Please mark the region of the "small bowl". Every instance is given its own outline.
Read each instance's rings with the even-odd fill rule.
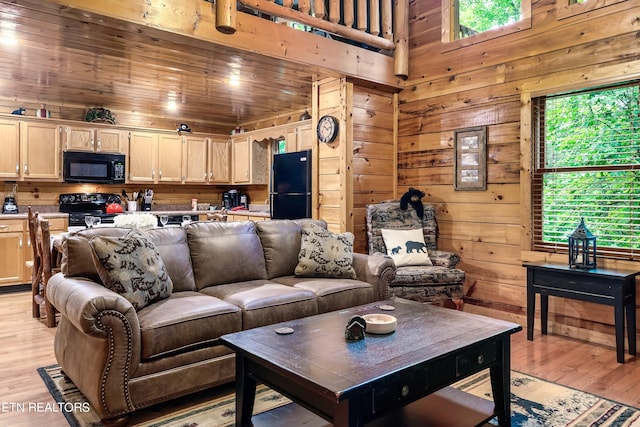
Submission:
[[[386,334],[394,332],[396,328],[397,324],[397,319],[393,316],[385,314],[368,314],[361,316],[365,319],[366,325],[366,332],[373,334]]]

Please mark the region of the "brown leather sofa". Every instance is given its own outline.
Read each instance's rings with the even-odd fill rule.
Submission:
[[[88,241],[96,234],[122,236],[130,230],[118,228],[97,228],[70,234],[62,240],[62,271],[51,278],[48,285],[48,296],[61,315],[55,338],[55,355],[65,374],[86,397],[106,425],[125,425],[130,413],[138,409],[235,380],[235,361],[233,352],[219,343],[218,338],[225,334],[388,298],[388,284],[395,276],[395,265],[389,258],[353,253],[353,266],[357,274],[357,279],[303,278],[294,275],[301,243],[301,226],[299,221],[273,220],[258,222],[197,222],[181,227],[158,228],[147,232],[158,249],[173,283],[171,296],[136,311],[128,300],[102,285],[92,261]],[[325,227],[324,221],[314,221]]]

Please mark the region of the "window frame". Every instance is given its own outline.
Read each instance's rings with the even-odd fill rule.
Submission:
[[[538,252],[564,254],[568,254],[568,242],[544,242],[543,237],[543,183],[545,175],[552,172],[548,169],[556,169],[557,174],[567,172],[568,168],[547,168],[544,163],[544,146],[543,125],[540,117],[544,115],[545,106],[539,106],[548,97],[564,94],[560,92],[544,94],[529,95],[530,112],[531,116],[531,172],[529,185],[530,193],[530,250]],[[640,250],[635,248],[602,247],[598,244],[598,257],[621,260],[640,261]],[[590,92],[619,88],[627,86],[636,86],[640,91],[640,80],[633,79],[624,82],[610,83],[600,86],[594,86],[573,90],[564,93],[584,94]],[[603,165],[595,168],[587,165],[571,169],[577,173],[597,170],[606,172],[632,170],[640,171],[640,165]]]
[[[442,52],[454,50],[462,47],[476,44],[482,42],[529,29],[532,27],[531,4],[531,0],[521,0],[521,11],[522,19],[518,21],[504,26],[479,33],[460,39],[455,39],[454,34],[454,28],[456,20],[455,7],[457,0],[442,0],[442,35],[441,40]],[[617,0],[621,2],[627,0]]]

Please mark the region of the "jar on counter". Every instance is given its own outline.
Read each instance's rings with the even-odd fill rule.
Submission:
[[[194,198],[192,199],[191,200],[191,210],[193,211],[197,211],[198,198]]]

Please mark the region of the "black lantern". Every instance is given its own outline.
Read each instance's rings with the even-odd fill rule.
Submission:
[[[590,232],[586,226],[583,217],[576,229],[568,236],[569,256],[569,266],[572,268],[591,269],[596,267],[596,237]]]

